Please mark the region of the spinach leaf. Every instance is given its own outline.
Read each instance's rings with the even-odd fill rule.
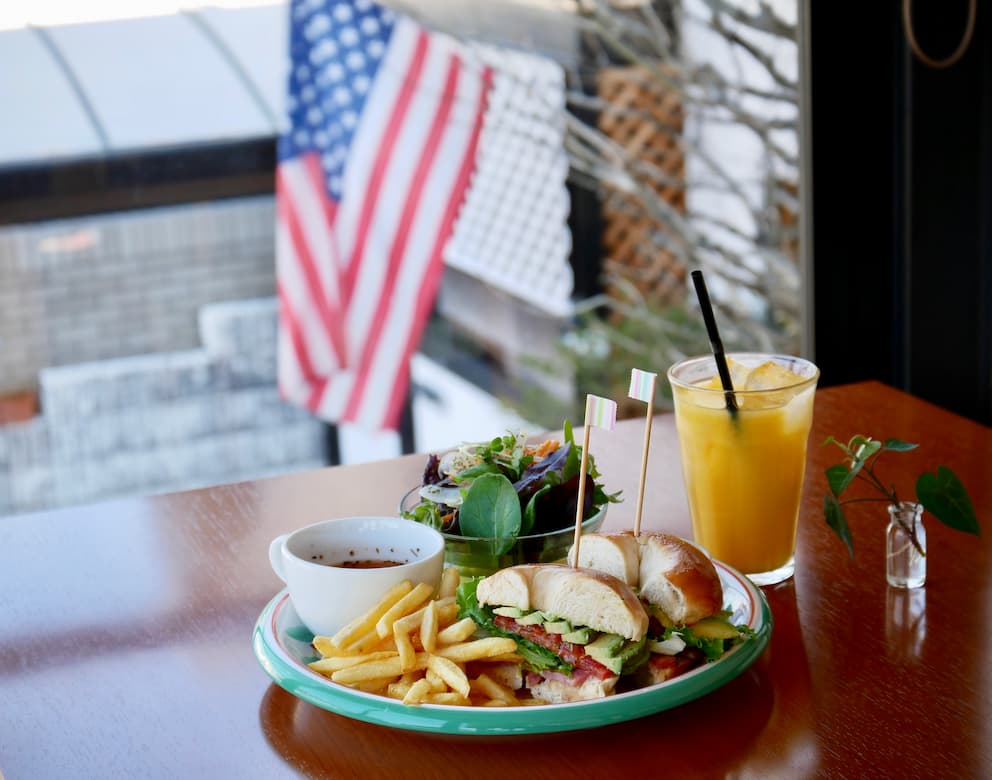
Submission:
[[[507,478],[501,474],[483,474],[473,481],[468,489],[459,511],[459,521],[462,535],[474,537],[490,537],[510,540],[510,544],[520,532],[522,519],[519,499],[513,486]]]
[[[521,537],[529,534],[534,527],[536,516],[536,506],[539,498],[550,490],[553,485],[547,484],[534,493],[526,505],[523,516],[520,532]]]

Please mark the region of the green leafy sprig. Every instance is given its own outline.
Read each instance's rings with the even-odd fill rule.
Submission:
[[[824,496],[824,514],[826,522],[846,545],[852,558],[854,558],[853,541],[844,508],[848,504],[873,501],[899,505],[900,501],[893,483],[886,484],[875,472],[879,458],[887,452],[906,452],[916,449],[919,445],[895,439],[877,440],[859,434],[854,436],[845,444],[831,436],[823,444],[834,444],[842,450],[846,458],[845,462],[831,466],[825,472],[830,490]],[[945,525],[953,529],[978,535],[980,531],[973,504],[963,484],[950,468],[940,465],[935,473],[925,472],[918,477],[916,484],[916,497],[919,504]],[[861,496],[842,500],[841,496],[856,480],[866,483],[881,496]],[[908,527],[897,515],[894,520],[901,525],[920,555],[926,555],[917,537],[915,527]]]

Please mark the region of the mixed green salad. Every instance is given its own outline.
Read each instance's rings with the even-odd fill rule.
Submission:
[[[513,540],[521,536],[536,535],[568,528],[575,523],[581,462],[581,446],[575,444],[571,424],[566,420],[564,427],[564,441],[548,440],[537,446],[528,445],[525,433],[510,433],[485,443],[467,444],[441,455],[430,454],[418,493],[420,501],[403,515],[452,535]],[[592,517],[607,503],[619,501],[619,492],[609,495],[598,480],[600,476],[591,453],[588,459],[582,518]]]

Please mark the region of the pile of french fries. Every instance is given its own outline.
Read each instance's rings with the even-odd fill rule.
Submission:
[[[520,659],[513,639],[498,637],[473,638],[478,628],[472,618],[458,619],[454,593],[460,581],[457,569],[445,569],[436,598],[432,586],[404,581],[388,590],[377,604],[345,626],[331,637],[317,636],[312,643],[322,657],[310,663],[310,668],[328,677],[334,682],[359,690],[390,697],[412,705],[429,703],[446,705],[513,706],[542,703],[538,700],[516,696],[520,686]]]

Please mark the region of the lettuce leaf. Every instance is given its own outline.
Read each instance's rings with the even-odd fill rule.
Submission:
[[[707,662],[717,661],[729,648],[754,635],[753,630],[745,626],[736,626],[740,636],[732,639],[706,638],[694,634],[690,626],[682,626],[674,626],[666,628],[661,637],[662,641],[670,638],[675,634],[679,635],[688,647],[695,647],[702,651]]]

